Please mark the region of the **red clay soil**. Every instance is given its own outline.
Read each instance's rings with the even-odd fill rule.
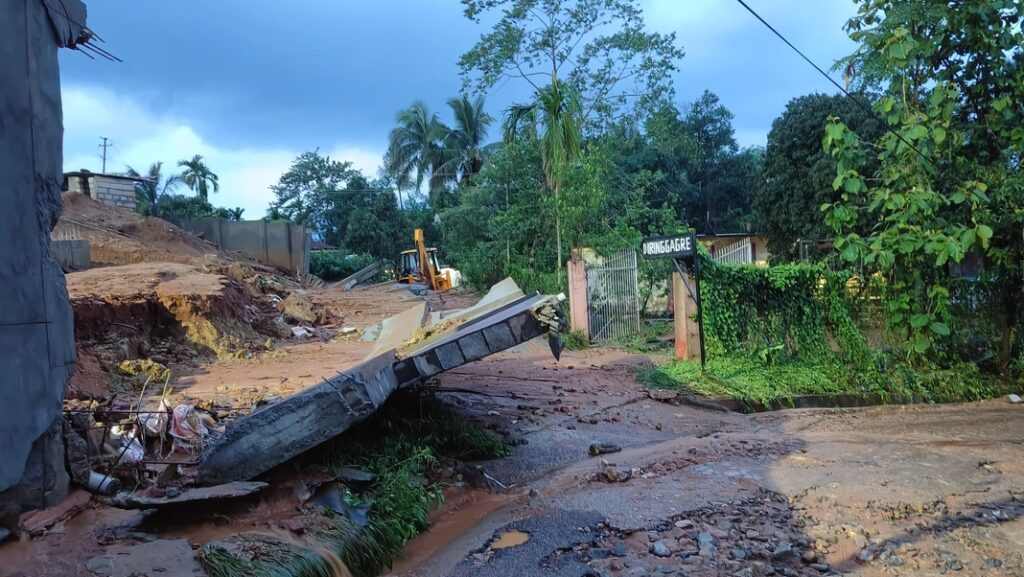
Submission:
[[[76,229],[77,236],[90,240],[91,259],[94,265],[117,265],[144,262],[162,261],[184,263],[202,263],[204,255],[211,254],[219,257],[239,259],[238,255],[230,254],[219,249],[214,245],[162,219],[144,216],[128,210],[102,204],[84,195],[75,193],[65,193],[63,197],[64,207],[57,233],[65,231],[67,227]]]

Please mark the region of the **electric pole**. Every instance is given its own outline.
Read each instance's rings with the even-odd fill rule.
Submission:
[[[113,144],[109,142],[108,137],[99,137],[103,140],[101,145],[102,149],[102,173],[105,174],[106,172],[107,148]]]

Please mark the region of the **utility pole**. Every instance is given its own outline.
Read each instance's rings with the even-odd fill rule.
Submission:
[[[106,172],[107,148],[113,144],[109,142],[108,137],[99,137],[103,140],[101,145],[102,149],[102,173],[105,174]]]

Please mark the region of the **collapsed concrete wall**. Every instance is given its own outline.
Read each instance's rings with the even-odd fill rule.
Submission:
[[[60,46],[72,46],[84,32],[85,6],[78,0],[9,0],[0,5],[0,98],[0,202],[6,208],[0,212],[0,368],[0,406],[4,411],[0,423],[0,530],[19,510],[52,504],[66,493],[68,480],[65,470],[60,413],[64,390],[74,363],[73,320],[61,267],[50,255],[50,233],[61,212],[62,158],[62,115],[57,51]]]

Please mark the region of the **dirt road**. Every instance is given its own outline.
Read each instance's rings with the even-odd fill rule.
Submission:
[[[485,465],[490,475],[513,488],[503,492],[507,501],[470,500],[462,513],[448,509],[431,532],[414,541],[393,574],[410,576],[603,575],[619,576],[674,575],[702,576],[721,575],[1023,575],[1024,529],[1024,408],[1000,400],[964,405],[885,407],[854,410],[798,410],[748,416],[653,401],[632,377],[629,367],[643,360],[620,353],[568,354],[559,365],[541,355],[507,355],[478,363],[442,378],[441,387],[466,391],[447,396],[520,442],[509,458]],[[587,455],[591,443],[619,445],[623,451],[595,457]],[[510,536],[522,544],[498,548]]]
[[[544,349],[500,354],[443,375],[438,384],[443,399],[477,418],[512,445],[511,457],[484,463],[467,485],[490,485],[491,490],[450,488],[446,506],[433,515],[433,529],[410,542],[391,575],[413,577],[584,576],[722,575],[748,577],[775,575],[1023,575],[1024,527],[1024,408],[999,400],[967,405],[887,407],[852,410],[797,410],[749,416],[653,400],[633,377],[633,369],[648,359],[617,351],[567,352],[557,364]],[[92,575],[129,568],[139,569],[158,543],[164,553],[150,563],[155,575],[195,575],[194,548],[239,531],[280,530],[303,525],[290,488],[271,479],[273,490],[233,505],[154,515],[95,508],[54,526],[45,536],[0,547],[0,575]],[[325,350],[291,353],[277,365],[269,359],[258,368],[227,362],[217,364],[218,380],[236,370],[241,381],[251,382],[255,371],[304,379],[296,365],[311,365],[342,343],[323,343]],[[591,457],[587,450],[592,443],[621,447],[621,451]]]

